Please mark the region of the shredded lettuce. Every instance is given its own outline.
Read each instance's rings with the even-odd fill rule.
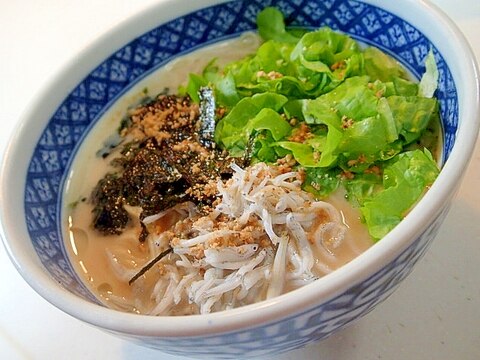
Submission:
[[[289,153],[305,172],[304,189],[323,199],[342,186],[345,190],[348,200],[359,209],[373,239],[379,240],[399,222],[433,182],[438,173],[438,167],[426,145],[434,152],[435,146],[432,123],[438,122],[438,104],[434,96],[438,80],[438,72],[432,50],[425,58],[426,71],[419,83],[414,82],[401,64],[377,48],[362,46],[348,36],[325,27],[311,31],[287,28],[282,13],[271,6],[260,12],[257,19],[258,31],[264,41],[257,52],[220,69],[212,59],[201,75],[192,74],[183,91],[198,102],[198,88],[208,85],[214,89],[217,105],[225,110],[225,116],[216,123],[215,141],[233,157],[242,157],[253,148],[252,162],[261,161],[273,163]],[[307,131],[302,138],[295,136],[299,130]]]

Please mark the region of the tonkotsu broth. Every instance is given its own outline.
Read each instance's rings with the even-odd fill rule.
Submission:
[[[148,243],[139,243],[137,230],[131,226],[120,235],[103,235],[92,228],[92,205],[82,199],[87,199],[97,183],[111,168],[109,164],[111,157],[105,159],[95,154],[118,127],[120,121],[129,106],[138,102],[145,94],[143,89],[147,88],[151,96],[168,88],[172,94],[187,78],[189,73],[199,73],[212,58],[218,57],[220,65],[242,57],[255,51],[259,44],[259,38],[251,33],[240,38],[211,46],[176,59],[147,77],[126,93],[102,118],[91,132],[78,152],[68,180],[64,197],[64,215],[66,247],[76,270],[89,289],[103,302],[110,307],[131,312],[145,313],[152,306],[151,289],[160,270],[155,266],[144,275],[142,287],[128,285],[129,278],[119,277],[111,263],[112,259],[126,268],[140,270],[151,258]],[[318,271],[317,276],[321,276],[347,263],[372,245],[372,241],[364,224],[360,223],[360,213],[347,202],[340,191],[328,199],[340,212],[347,229],[345,239],[338,248],[334,249],[332,254],[323,251],[315,254],[316,260],[325,271]],[[170,315],[195,313],[196,309],[183,300],[180,313],[176,312],[175,306]],[[167,230],[175,220],[168,216],[163,218],[161,226]]]

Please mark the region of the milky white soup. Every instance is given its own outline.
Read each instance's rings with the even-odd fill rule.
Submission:
[[[310,283],[347,263],[374,244],[358,210],[347,201],[342,187],[322,202],[301,188],[305,174],[294,167],[295,163],[289,155],[274,164],[259,163],[248,166],[239,165],[221,154],[209,159],[207,149],[187,138],[182,138],[175,145],[179,153],[192,151],[208,160],[227,162],[228,179],[220,177],[207,179],[201,188],[193,186],[186,191],[191,198],[202,197],[208,192],[212,202],[200,208],[190,201],[180,202],[155,214],[143,214],[140,206],[122,205],[130,219],[123,230],[110,234],[103,233],[93,227],[94,205],[90,200],[92,191],[107,174],[118,170],[110,162],[121,155],[122,145],[108,147],[117,141],[115,132],[124,116],[147,95],[166,93],[173,94],[188,78],[189,73],[200,73],[213,57],[221,65],[255,52],[261,42],[256,35],[247,34],[242,37],[207,47],[176,59],[142,80],[119,99],[103,116],[85,140],[78,152],[68,179],[64,197],[64,230],[67,249],[72,263],[89,290],[107,306],[119,310],[150,315],[187,315],[226,310],[270,298]],[[138,125],[126,138],[140,140],[149,130],[146,124]],[[202,169],[195,164],[190,169],[193,177],[204,177]],[[170,134],[160,131],[156,143],[168,138]],[[198,121],[197,112],[189,120]],[[198,111],[195,104],[190,112]],[[146,111],[146,119],[153,114]],[[152,261],[152,267],[144,269]]]

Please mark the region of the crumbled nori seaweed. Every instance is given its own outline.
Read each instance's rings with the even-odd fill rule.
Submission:
[[[95,205],[93,211],[93,224],[95,228],[105,234],[120,234],[127,224],[129,220],[129,216],[124,208],[123,185],[124,182],[122,178],[114,174],[109,173],[98,182],[92,193],[91,197]]]
[[[129,151],[120,158],[115,159],[115,166],[120,167],[119,172],[114,174],[109,174],[99,181],[93,192],[91,198],[94,204],[94,219],[93,223],[95,228],[105,234],[120,234],[128,223],[129,217],[123,205],[138,206],[142,208],[142,216],[147,216],[155,214],[185,200],[185,191],[189,186],[178,172],[167,163],[160,155],[160,150],[154,138],[150,138],[140,144],[136,148],[132,148],[132,144],[128,144]]]
[[[94,216],[93,225],[96,229],[104,234],[120,234],[126,227],[129,221],[129,215],[123,206],[127,205],[142,207],[141,218],[158,213],[187,200],[192,201],[200,207],[211,204],[216,196],[197,191],[194,196],[187,194],[187,189],[212,180],[229,178],[230,174],[229,165],[231,161],[209,144],[211,135],[211,126],[199,126],[195,122],[200,119],[196,119],[193,123],[180,127],[162,128],[170,133],[171,137],[160,141],[152,137],[148,137],[140,141],[133,141],[122,145],[121,154],[110,162],[118,171],[108,174],[99,181],[92,193],[91,200],[94,206],[93,212]],[[159,111],[175,106],[175,104],[190,105],[190,99],[173,96],[161,96],[154,101],[142,106]],[[204,146],[212,155],[209,159],[203,159],[196,151],[175,151],[173,146],[184,140],[195,141]],[[148,229],[143,225],[139,240],[144,241],[148,235]],[[196,175],[191,169],[195,166],[201,170]],[[211,109],[213,99],[208,99]],[[205,130],[209,134],[202,134]],[[209,117],[210,122],[215,120]]]

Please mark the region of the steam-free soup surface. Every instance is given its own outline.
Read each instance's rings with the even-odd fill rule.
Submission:
[[[151,292],[160,271],[157,266],[147,272],[140,286],[128,285],[129,276],[118,269],[123,268],[138,271],[152,258],[149,244],[138,242],[138,229],[131,225],[122,235],[102,235],[92,227],[92,205],[88,200],[92,190],[100,179],[112,169],[109,163],[111,157],[103,158],[96,153],[111,139],[112,129],[118,127],[119,119],[123,117],[128,107],[137,102],[145,95],[144,89],[148,88],[148,93],[158,93],[166,88],[175,89],[182,84],[191,72],[200,72],[209,60],[217,56],[225,63],[251,53],[258,47],[259,40],[253,33],[234,40],[212,46],[184,56],[163,67],[122,97],[102,118],[86,140],[78,154],[69,179],[66,195],[66,244],[74,266],[90,290],[109,306],[128,311],[148,313],[156,302],[151,299]],[[344,241],[331,252],[316,252],[316,261],[319,265],[314,272],[319,277],[335,269],[349,261],[367,249],[373,243],[365,227],[361,222],[358,210],[352,208],[340,192],[328,200],[341,211],[342,221],[348,229]],[[177,216],[173,213],[160,220],[157,225],[159,229],[168,230]],[[197,307],[184,303],[176,310],[181,314],[198,312]],[[175,308],[171,314],[177,314]]]

